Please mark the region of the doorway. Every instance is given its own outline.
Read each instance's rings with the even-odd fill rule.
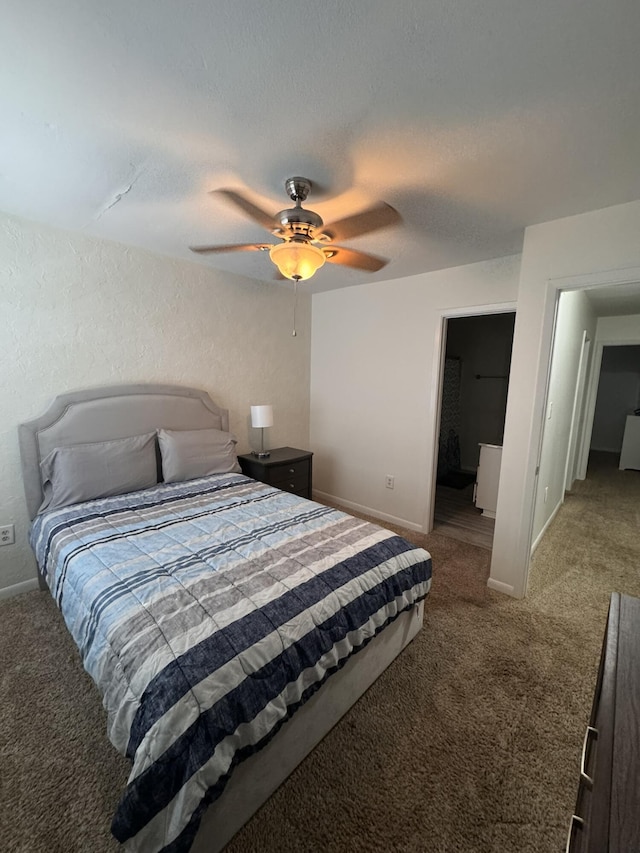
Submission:
[[[619,463],[625,438],[631,417],[634,421],[640,411],[640,345],[607,345],[603,349],[591,437],[590,451],[600,451],[614,455]]]
[[[436,482],[432,531],[491,550],[493,540],[500,459],[504,428],[515,316],[514,311],[490,314],[444,318]],[[482,453],[482,475],[478,473]]]
[[[590,278],[585,285],[558,289],[539,443],[530,538],[530,554],[539,546],[568,494],[582,486],[578,482],[587,478],[587,466],[595,461],[601,476],[603,458],[614,473],[619,460],[627,418],[640,403],[640,335],[638,321],[640,305],[640,287],[638,282],[594,286]]]

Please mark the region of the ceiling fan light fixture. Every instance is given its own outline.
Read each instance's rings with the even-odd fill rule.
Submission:
[[[269,253],[271,260],[278,268],[281,274],[291,280],[305,280],[311,278],[315,273],[325,262],[326,258],[324,252],[319,248],[310,243],[292,240],[272,246]]]

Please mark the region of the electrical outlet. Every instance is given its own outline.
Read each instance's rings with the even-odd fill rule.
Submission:
[[[14,544],[15,540],[15,532],[13,524],[6,525],[0,526],[0,546],[2,546]]]
[[[548,485],[544,490],[544,501],[545,505],[547,503],[548,495]]]
[[[394,489],[394,479],[395,479],[393,475],[386,475],[385,480],[385,486],[390,489]]]

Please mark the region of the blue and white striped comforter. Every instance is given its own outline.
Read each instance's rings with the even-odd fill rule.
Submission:
[[[100,689],[108,716],[108,733],[113,744],[133,761],[131,774],[111,827],[115,837],[133,851],[187,851],[206,805],[220,795],[234,766],[266,743],[284,721],[349,657],[403,610],[425,597],[430,587],[431,559],[425,552],[390,531],[232,473],[89,502],[43,514],[32,525],[31,540],[39,564],[88,670]]]

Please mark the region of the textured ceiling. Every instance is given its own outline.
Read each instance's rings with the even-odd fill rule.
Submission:
[[[265,253],[196,256],[187,249],[190,244],[266,241],[268,233],[207,191],[224,186],[239,189],[270,212],[289,206],[282,183],[291,175],[305,175],[316,184],[307,203],[328,221],[358,212],[380,199],[396,207],[402,224],[347,242],[350,247],[388,258],[389,266],[374,274],[326,265],[308,285],[316,290],[397,277],[520,252],[524,226],[640,198],[640,61],[640,3],[636,0],[334,0],[320,3],[249,0],[109,0],[5,0],[0,31],[3,95],[0,110],[0,209],[33,219],[270,281],[274,269]]]

